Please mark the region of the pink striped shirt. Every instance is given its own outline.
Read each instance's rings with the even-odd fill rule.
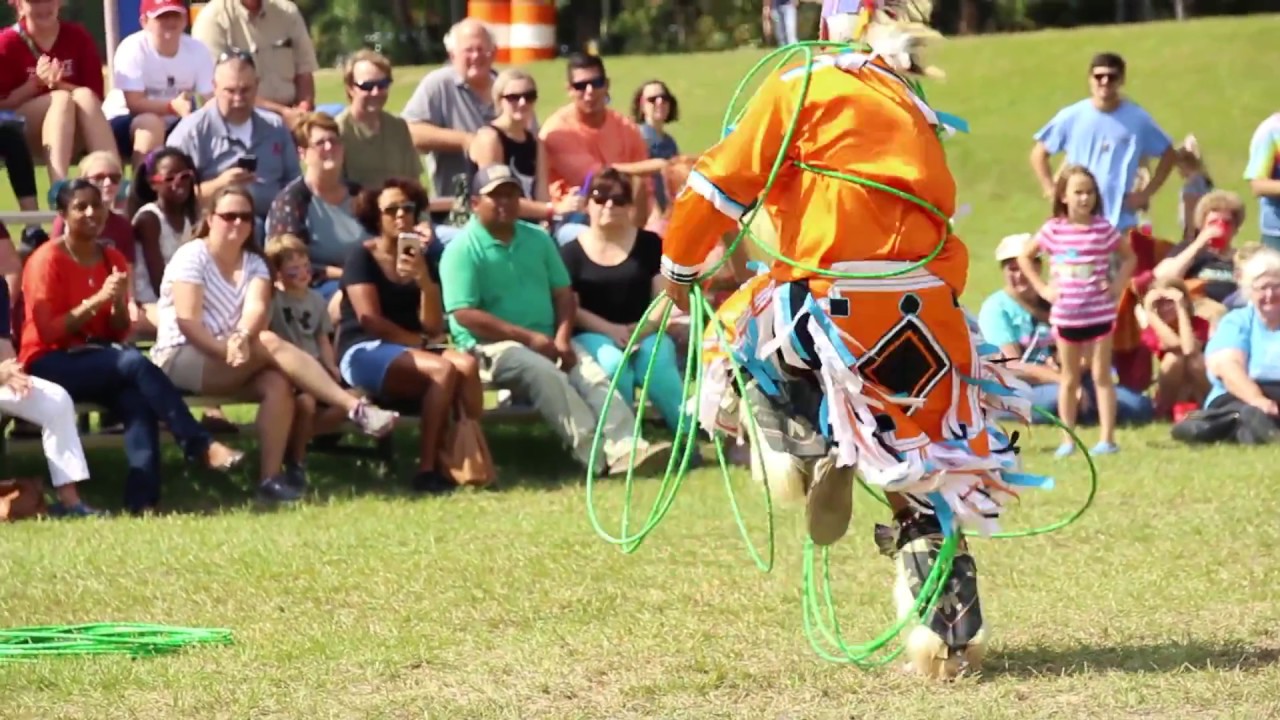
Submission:
[[[1056,327],[1086,327],[1110,323],[1116,320],[1117,306],[1109,293],[1113,258],[1122,237],[1105,218],[1097,215],[1089,226],[1079,226],[1063,218],[1051,218],[1038,232],[1034,239],[1041,251],[1049,257],[1050,282],[1057,288],[1058,298],[1051,308],[1050,323]]]

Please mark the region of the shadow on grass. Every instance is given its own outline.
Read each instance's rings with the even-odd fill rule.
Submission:
[[[1251,645],[1240,643],[1211,643],[1192,640],[1188,642],[1170,642],[1142,645],[1125,645],[1105,647],[1079,646],[1060,648],[1005,648],[991,654],[984,664],[984,676],[993,679],[1006,676],[1021,677],[1070,676],[1113,672],[1132,673],[1170,673],[1211,670],[1255,670],[1280,663],[1280,645],[1271,644]]]
[[[186,464],[173,442],[164,441],[162,513],[213,514],[251,510],[271,513],[276,508],[255,501],[258,460],[256,440],[250,432],[217,438],[248,453],[243,466],[227,475]],[[377,459],[334,455],[314,450],[308,457],[308,472],[311,488],[305,503],[316,504],[359,497],[412,498],[411,481],[417,470],[418,434],[415,427],[397,429],[393,467]],[[548,429],[537,423],[486,424],[485,429],[498,471],[498,480],[487,492],[501,492],[512,489],[551,489],[584,482],[585,473]],[[91,479],[79,488],[85,501],[112,513],[120,511],[127,468],[122,448],[88,450]],[[3,477],[49,477],[43,455],[34,452],[4,457]],[[344,444],[372,449],[375,442],[371,438],[347,436]]]

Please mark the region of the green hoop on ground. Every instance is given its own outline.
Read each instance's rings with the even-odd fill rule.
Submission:
[[[227,645],[233,643],[231,630],[177,627],[136,623],[96,623],[91,624],[22,627],[0,630],[0,663],[34,661],[43,657],[79,655],[126,655],[132,657],[147,657],[172,653],[193,645]]]
[[[850,645],[844,641],[836,614],[831,581],[829,547],[818,548],[809,538],[805,540],[802,584],[804,629],[813,651],[825,660],[870,669],[891,662],[905,650],[905,644],[883,653],[909,625],[929,616],[939,601],[962,537],[970,537],[959,528],[945,539],[931,570],[915,600],[912,610],[867,643]],[[654,501],[639,529],[630,533],[636,447],[632,445],[624,485],[620,532],[615,536],[602,526],[595,502],[598,460],[602,457],[605,420],[627,365],[646,330],[641,322],[623,349],[623,361],[614,376],[593,439],[586,484],[588,518],[596,533],[628,554],[636,552],[669,512],[682,485],[697,444],[698,429],[695,413],[682,412],[676,429],[672,453]],[[784,256],[750,230],[764,203],[756,201],[740,219],[741,228],[721,258],[701,272],[697,280],[708,280],[725,264],[746,237],[774,261],[820,276],[838,279],[879,279],[900,276],[925,266],[940,254],[952,230],[952,219],[927,201],[878,182],[810,164],[794,162],[800,169],[874,189],[921,207],[943,222],[938,243],[929,254],[896,270],[870,273],[849,273],[809,266]],[[780,56],[771,73],[789,64],[796,55],[804,56],[803,75],[795,107],[802,107],[808,95],[817,51],[851,51],[868,49],[855,44],[811,40],[776,49],[757,62],[736,88],[724,118],[722,133],[728,133],[746,110],[737,108],[741,97],[761,69]],[[698,281],[690,286],[689,347],[682,387],[682,403],[701,397],[703,378],[703,339],[709,326],[721,348],[728,348],[724,326],[715,313]],[[768,544],[763,552],[753,543],[733,486],[724,450],[725,434],[715,432],[712,441],[736,525],[757,568],[766,573],[773,569],[775,554],[775,525],[772,492],[763,487]],[[993,539],[1031,537],[1057,531],[1077,521],[1091,506],[1098,490],[1097,467],[1082,440],[1052,413],[1034,409],[1067,434],[1084,455],[1089,468],[1089,490],[1083,505],[1059,520],[1040,527],[992,534]],[[731,371],[731,384],[745,404],[749,438],[759,437],[754,408],[746,393],[743,369],[731,353],[725,351]],[[800,118],[798,112],[790,120],[777,155],[759,197],[768,197],[785,160]],[[673,305],[660,295],[650,303],[644,317],[661,314],[655,333],[664,335],[670,320]],[[644,409],[658,353],[653,353],[646,367],[636,406]],[[632,442],[642,438],[643,411],[637,413]],[[923,102],[925,98],[919,83],[899,77]],[[884,497],[859,478],[859,484],[882,504],[889,506]],[[760,450],[751,442],[757,461],[761,460]]]

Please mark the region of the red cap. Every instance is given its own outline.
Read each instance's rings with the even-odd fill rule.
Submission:
[[[145,20],[153,19],[167,13],[176,12],[180,13],[186,16],[188,12],[185,3],[181,0],[142,0],[140,6],[140,16]]]

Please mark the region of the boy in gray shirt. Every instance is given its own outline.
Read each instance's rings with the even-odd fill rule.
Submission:
[[[314,357],[341,384],[341,379],[332,342],[333,326],[324,299],[310,287],[312,272],[307,245],[294,235],[272,236],[267,242],[265,253],[275,284],[271,306],[270,331]],[[299,391],[295,399],[296,404],[294,426],[285,460],[286,472],[295,475],[296,480],[305,483],[305,457],[308,444],[314,436],[338,433],[347,418],[342,408],[318,404],[315,398]]]

